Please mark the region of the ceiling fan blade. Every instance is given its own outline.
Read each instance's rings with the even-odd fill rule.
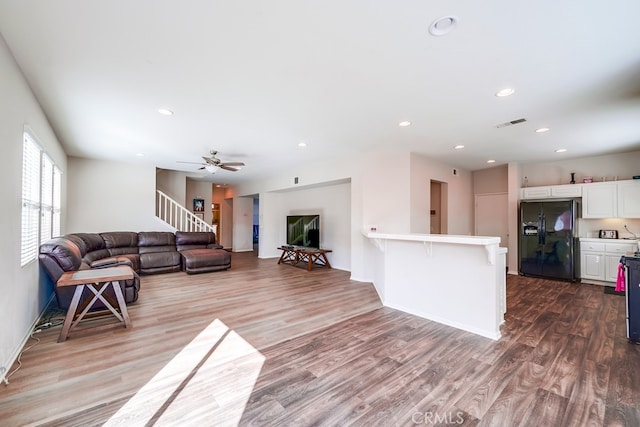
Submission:
[[[217,161],[217,159],[212,157],[208,157],[202,156],[202,158],[205,162],[205,163],[209,164],[213,164],[215,165]]]
[[[235,167],[245,166],[246,165],[242,162],[224,162],[220,165]]]
[[[207,168],[204,166],[200,166],[202,167],[198,168],[198,170],[203,170]]]
[[[196,164],[202,164],[201,162],[197,162],[181,161],[175,161],[178,163]]]
[[[230,171],[235,171],[233,172],[240,170],[236,167],[232,167],[227,164],[222,164],[218,165],[219,168]]]

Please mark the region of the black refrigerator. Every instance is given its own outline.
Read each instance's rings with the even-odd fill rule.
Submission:
[[[521,275],[572,281],[578,281],[578,253],[577,224],[578,204],[576,200],[564,199],[549,201],[524,201],[520,203],[520,210],[519,221],[520,225],[519,236],[519,271]]]

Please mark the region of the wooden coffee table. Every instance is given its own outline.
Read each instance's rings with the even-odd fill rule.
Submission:
[[[123,323],[125,328],[131,325],[126,305],[119,281],[134,278],[134,271],[129,266],[118,266],[100,269],[84,270],[63,273],[56,283],[58,287],[76,286],[72,300],[66,315],[62,330],[59,337],[58,342],[65,341],[70,331],[76,327],[99,299],[105,306],[119,321]],[[82,303],[82,312],[76,315],[82,294],[85,288],[89,289],[93,295],[89,295]],[[111,284],[117,301],[110,301],[107,295],[103,293]]]
[[[332,268],[326,254],[332,252],[332,250],[326,249],[318,249],[294,247],[283,247],[285,246],[277,248],[283,251],[277,264],[288,264],[296,266],[300,263],[306,263],[308,272],[312,270],[314,266],[324,266],[328,268]]]

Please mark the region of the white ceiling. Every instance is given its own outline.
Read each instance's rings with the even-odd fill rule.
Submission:
[[[54,1],[0,0],[0,29],[69,156],[146,163],[168,169],[194,171],[198,165],[180,164],[177,160],[197,162],[214,147],[222,160],[245,162],[247,166],[238,172],[219,171],[213,180],[233,183],[279,172],[295,163],[354,155],[362,150],[393,149],[419,152],[471,171],[488,167],[486,160],[536,162],[640,149],[640,0],[445,1],[335,0],[324,1],[294,0],[257,1],[167,0]],[[447,36],[431,37],[427,28],[437,17],[457,15],[460,25]],[[517,93],[507,99],[494,96],[503,87],[514,87]],[[527,122],[502,129],[495,125],[523,117]],[[161,116],[156,109],[163,107],[175,111],[173,117]],[[409,128],[397,127],[400,120],[411,120]],[[550,132],[539,134],[533,130],[549,126]],[[309,145],[303,150],[296,145],[303,140]],[[463,150],[453,150],[455,144],[466,145]],[[567,153],[554,153],[557,148],[567,148]]]

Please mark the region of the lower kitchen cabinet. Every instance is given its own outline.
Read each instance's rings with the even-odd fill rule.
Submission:
[[[581,251],[581,280],[588,279],[600,281],[605,281],[605,266],[604,253],[590,252]]]
[[[619,262],[620,258],[628,252],[634,252],[638,247],[636,241],[624,241],[616,240],[605,243],[600,239],[580,239],[581,263],[581,280],[586,283],[593,283],[611,286],[616,282]]]

